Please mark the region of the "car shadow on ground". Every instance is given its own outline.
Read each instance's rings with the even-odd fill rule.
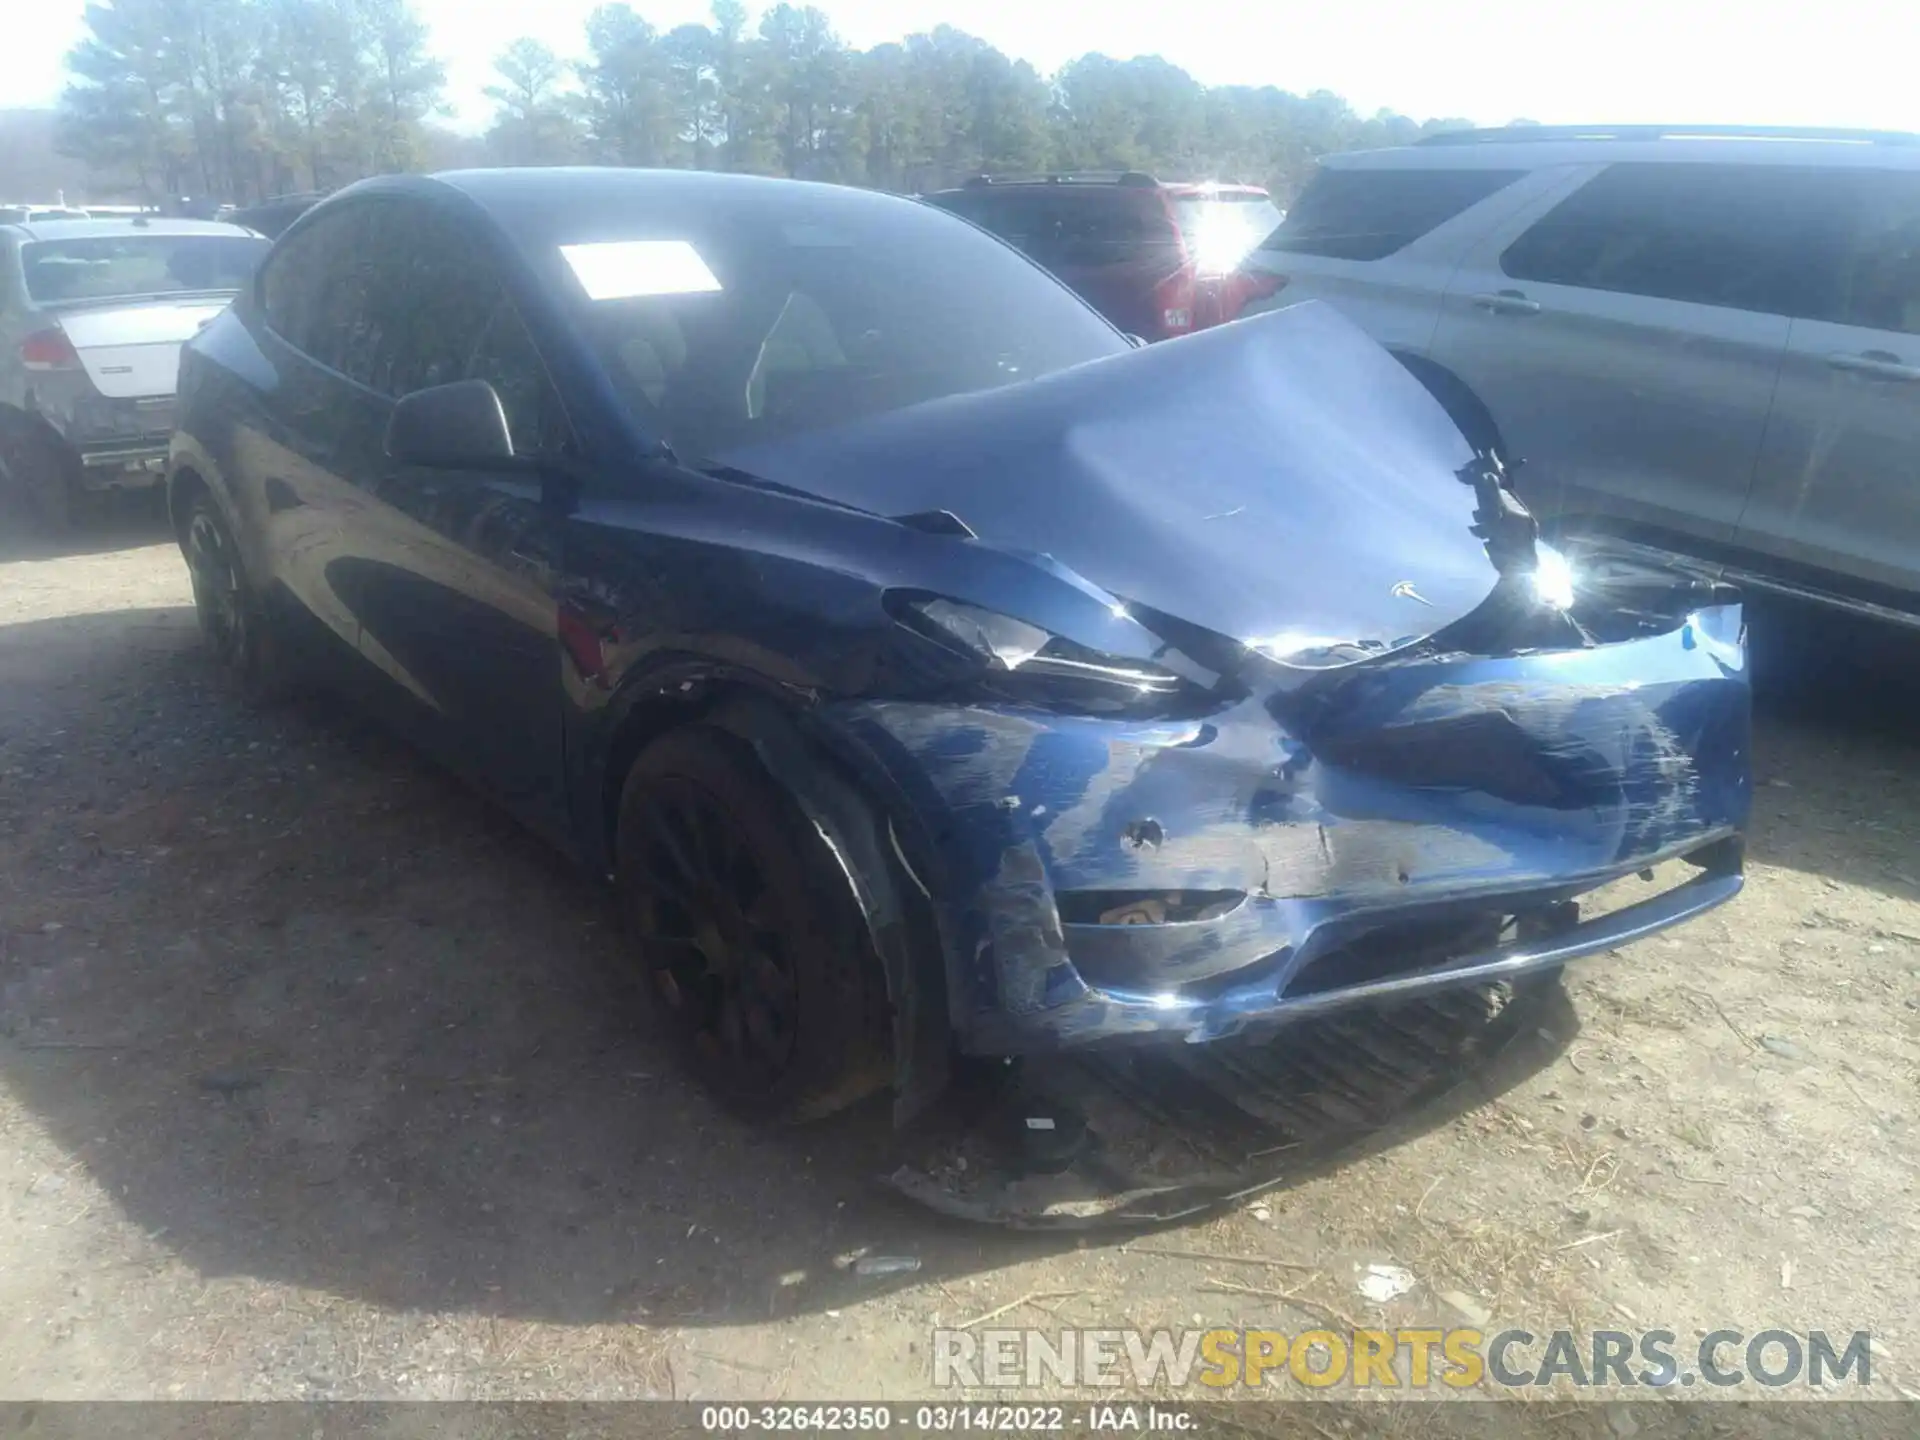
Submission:
[[[1920,902],[1920,860],[1914,857],[1912,815],[1920,812],[1920,632],[1770,599],[1749,605],[1749,637],[1755,689],[1754,818],[1749,847],[1750,859]]]
[[[6,497],[0,495],[0,563],[54,560],[74,556],[108,553],[155,544],[172,538],[161,490],[157,489],[98,497],[93,512],[58,534],[46,530]]]
[[[877,1184],[901,1153],[883,1105],[800,1130],[760,1130],[725,1113],[687,1083],[639,1021],[606,893],[489,806],[382,733],[321,700],[261,713],[241,708],[200,655],[190,610],[175,608],[37,620],[0,630],[0,1083],[141,1229],[207,1276],[251,1275],[403,1309],[446,1309],[560,1322],[749,1323],[1015,1262],[1075,1244],[1074,1236],[1020,1234],[938,1218]],[[1452,1095],[1371,1139],[1374,1148],[1441,1124],[1552,1060],[1576,1024],[1557,987],[1533,1035]],[[919,1258],[918,1274],[882,1282],[837,1269],[833,1257],[860,1246]],[[1292,1181],[1346,1162],[1297,1156]]]

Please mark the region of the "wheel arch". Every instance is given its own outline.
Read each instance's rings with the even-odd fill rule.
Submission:
[[[198,467],[189,462],[170,468],[166,486],[166,505],[170,529],[177,542],[184,540],[188,508],[197,496],[204,494],[218,502],[212,486],[200,472]]]
[[[620,794],[633,764],[647,747],[670,732],[695,723],[713,726],[744,742],[825,842],[861,915],[871,959],[881,967],[892,1015],[894,1119],[904,1125],[944,1091],[950,1074],[951,1035],[945,953],[933,897],[910,855],[922,849],[911,825],[895,823],[895,812],[847,760],[836,753],[808,713],[809,697],[774,682],[717,664],[688,660],[654,672],[636,683],[609,735],[592,793],[597,802],[598,839],[610,863],[615,853]]]

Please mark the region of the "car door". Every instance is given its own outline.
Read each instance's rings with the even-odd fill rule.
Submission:
[[[305,654],[335,679],[358,679],[359,619],[344,536],[362,497],[353,481],[378,422],[370,394],[343,371],[370,322],[366,268],[375,215],[373,204],[340,206],[275,249],[262,268],[250,330],[274,379],[256,390],[234,429],[229,480],[250,532],[260,537],[262,552],[256,559],[278,617]]]
[[[1834,178],[1848,193],[1827,210],[1836,220],[1833,239],[1817,266],[1832,279],[1792,326],[1756,479],[1736,540],[1741,549],[1767,557],[1776,573],[1801,566],[1812,572],[1797,577],[1816,588],[1851,591],[1909,608],[1920,606],[1920,172],[1850,168]],[[1900,595],[1874,595],[1870,587],[1894,587]]]
[[[1685,550],[1730,539],[1749,491],[1801,278],[1812,172],[1784,166],[1628,162],[1571,170],[1565,184],[1484,236],[1466,256],[1449,285],[1431,355],[1479,395],[1499,428],[1510,458],[1522,461],[1516,488],[1552,528],[1627,533]]]
[[[561,755],[561,661],[555,593],[560,517],[542,503],[540,482],[528,477],[399,465],[376,446],[356,480],[363,499],[348,536],[349,567],[356,571],[361,653],[382,683],[384,708],[412,737],[540,829],[563,830],[567,814]],[[495,384],[521,454],[567,450],[572,443],[556,390],[516,308],[486,257],[452,223],[424,205],[396,203],[380,238],[380,289],[386,320],[367,379],[386,413],[401,395],[451,381],[477,377]]]
[[[1238,312],[1247,316],[1309,300],[1326,300],[1396,354],[1425,355],[1431,344],[1450,281],[1468,245],[1535,194],[1564,192],[1564,180],[1544,171],[1471,164],[1471,156],[1451,166],[1322,166],[1283,219],[1241,262],[1240,272],[1256,294]]]

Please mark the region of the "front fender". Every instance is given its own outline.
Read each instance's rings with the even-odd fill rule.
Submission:
[[[593,818],[579,827],[599,869],[612,870],[612,803],[633,760],[654,738],[695,721],[724,729],[752,747],[766,769],[787,791],[823,840],[848,883],[883,971],[891,1008],[896,1122],[905,1125],[946,1088],[951,1050],[946,955],[926,886],[907,856],[923,849],[910,825],[895,826],[894,809],[878,801],[853,758],[826,728],[810,720],[811,694],[707,660],[687,656],[652,667],[604,697],[602,722],[581,738],[577,804]],[[569,687],[590,687],[592,683],[569,662]]]
[[[951,1050],[946,971],[932,906],[924,884],[910,866],[890,815],[864,794],[776,705],[758,697],[743,697],[720,707],[708,720],[745,740],[800,806],[827,845],[852,890],[885,975],[893,1022],[895,1123],[903,1125],[922,1112],[947,1086]]]

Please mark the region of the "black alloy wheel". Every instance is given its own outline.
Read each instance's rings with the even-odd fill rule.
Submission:
[[[695,1074],[724,1099],[758,1118],[807,1119],[841,1108],[886,1084],[887,1011],[882,983],[845,876],[837,872],[824,844],[746,744],[715,728],[695,726],[671,733],[641,753],[623,789],[618,835],[618,875],[646,997]]]
[[[197,504],[190,515],[183,547],[191,580],[197,618],[208,643],[222,664],[241,670],[247,648],[247,625],[236,554],[217,516],[207,504]]]
[[[265,701],[285,693],[289,683],[274,633],[245,572],[237,544],[211,497],[203,492],[191,499],[180,539],[191,582],[197,619],[207,644],[222,668],[235,677],[250,698]]]

